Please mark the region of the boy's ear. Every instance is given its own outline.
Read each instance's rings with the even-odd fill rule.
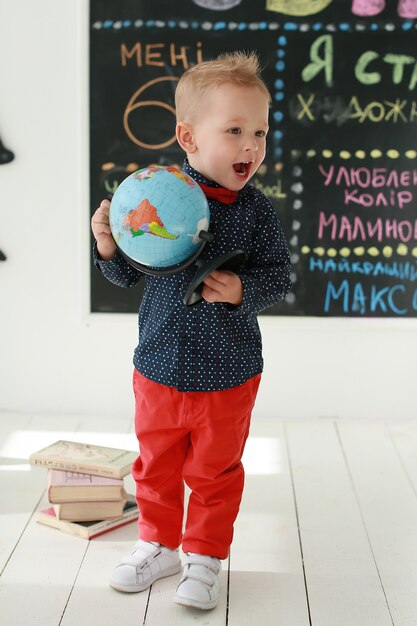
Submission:
[[[194,138],[192,126],[183,122],[179,122],[176,126],[176,137],[179,144],[183,150],[187,153],[194,153],[197,149]]]

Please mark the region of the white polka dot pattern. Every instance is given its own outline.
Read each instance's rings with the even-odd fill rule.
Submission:
[[[263,366],[261,337],[257,319],[258,312],[284,299],[291,286],[289,253],[282,229],[272,205],[260,191],[248,184],[243,188],[234,204],[227,205],[210,199],[210,231],[214,236],[213,242],[205,246],[202,255],[203,260],[209,260],[236,249],[246,252],[246,261],[238,272],[244,286],[244,296],[241,306],[204,302],[188,308],[183,303],[183,298],[197,267],[193,265],[180,273],[168,276],[145,276],[145,289],[139,312],[139,342],[134,354],[134,366],[145,376],[158,383],[175,387],[180,391],[206,391],[226,389],[241,384],[253,376],[262,372]],[[108,280],[122,287],[132,287],[145,275],[132,267],[118,253],[112,261],[101,261],[94,246],[94,263]],[[218,187],[198,173],[185,161],[184,170],[199,182]]]

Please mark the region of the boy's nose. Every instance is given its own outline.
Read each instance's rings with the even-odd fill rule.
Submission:
[[[253,146],[249,147],[245,147],[244,154],[244,158],[243,160],[250,162],[252,162],[256,160],[258,152],[258,146]]]
[[[248,138],[245,142],[245,149],[248,153],[248,151],[252,151],[256,152],[258,149],[258,145],[255,139],[253,138]]]

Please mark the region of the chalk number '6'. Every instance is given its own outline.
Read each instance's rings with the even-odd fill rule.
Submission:
[[[151,80],[140,87],[133,95],[129,101],[125,110],[123,120],[124,128],[126,133],[133,142],[143,148],[148,149],[161,149],[170,146],[176,139],[175,134],[166,141],[158,144],[149,144],[142,141],[134,135],[129,125],[129,115],[134,111],[140,107],[151,106],[160,107],[169,111],[175,116],[175,108],[164,102],[156,100],[147,100],[137,101],[143,92],[147,89],[158,83],[165,81],[178,81],[177,77],[166,76]]]

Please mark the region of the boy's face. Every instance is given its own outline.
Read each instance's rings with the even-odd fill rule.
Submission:
[[[255,173],[265,157],[266,149],[266,135],[268,131],[268,116],[269,106],[267,98],[258,87],[241,86],[230,83],[224,83],[210,92],[199,108],[195,121],[191,126],[194,142],[192,150],[187,152],[189,164],[206,177],[231,190],[240,190]]]

